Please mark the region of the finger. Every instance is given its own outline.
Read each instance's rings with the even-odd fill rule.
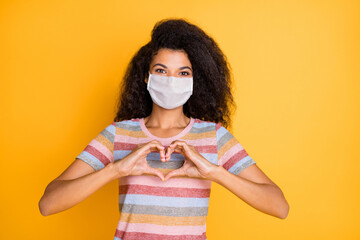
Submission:
[[[165,180],[163,181],[166,181],[170,178],[175,176],[179,176],[183,175],[183,168],[179,168],[179,169],[174,170],[170,172],[165,176]]]
[[[170,155],[174,152],[183,154],[184,153],[183,150],[182,143],[184,142],[176,140],[175,141],[171,143],[168,147],[167,151],[170,153],[165,155],[166,157],[170,157]],[[171,150],[168,150],[169,148]]]
[[[175,141],[169,145],[170,147],[174,149],[175,152],[176,150],[180,152],[184,151],[185,149],[185,145],[187,145],[187,143],[182,141],[177,141],[177,140]]]
[[[156,145],[157,148],[160,154],[161,161],[165,161],[166,160],[165,157],[165,147],[161,145]]]
[[[153,141],[149,146],[150,150],[153,152],[159,152],[161,161],[165,161],[166,160],[165,157],[165,147],[161,145],[161,143],[157,141]]]
[[[182,141],[179,141],[177,140],[170,144],[170,146],[175,147],[174,151],[180,153],[189,159],[193,162],[198,162],[197,158],[195,157],[196,155],[196,149],[193,148],[193,146],[189,146],[186,142]]]
[[[172,147],[168,147],[166,150],[166,154],[165,155],[166,161],[169,161],[170,159],[171,154],[173,153],[175,149]]]
[[[162,172],[156,169],[149,167],[147,172],[158,176],[162,181],[166,181],[164,179],[164,176]]]

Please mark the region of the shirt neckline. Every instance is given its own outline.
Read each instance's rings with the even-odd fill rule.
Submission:
[[[140,126],[143,131],[147,136],[151,138],[156,139],[162,142],[170,142],[174,140],[178,139],[182,137],[188,133],[192,127],[195,121],[195,119],[191,117],[190,116],[190,121],[189,123],[181,132],[174,136],[166,138],[159,137],[154,135],[149,131],[144,122],[144,118],[140,118],[139,123],[140,121]]]

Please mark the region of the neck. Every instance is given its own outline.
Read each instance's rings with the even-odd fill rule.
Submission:
[[[144,117],[144,122],[147,127],[159,128],[162,129],[179,128],[183,128],[187,126],[189,124],[190,120],[183,112],[183,106],[173,109],[165,109],[153,104],[153,109],[150,115],[145,118]]]

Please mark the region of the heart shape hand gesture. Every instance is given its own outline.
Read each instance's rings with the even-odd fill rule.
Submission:
[[[149,174],[158,176],[160,178],[164,181],[164,176],[162,172],[156,169],[149,166],[146,160],[147,155],[152,152],[156,151],[160,152],[161,159],[165,159],[165,155],[164,146],[162,146],[160,142],[156,140],[152,140],[151,142],[138,144],[128,155],[119,161],[115,162],[114,164],[117,168],[117,170],[120,174],[120,176],[137,175]]]
[[[196,150],[194,146],[188,144],[184,141],[176,140],[171,143],[167,149],[165,156],[165,161],[170,161],[170,156],[173,152],[180,153],[185,157],[185,160],[183,166],[168,173],[165,177],[165,181],[171,177],[178,176],[184,176],[198,178],[208,179],[212,180],[212,177],[218,166],[210,162],[206,159]]]
[[[193,146],[189,145],[184,141],[177,140],[173,141],[165,151],[165,147],[157,140],[153,140],[147,143],[138,144],[128,155],[121,160],[114,163],[120,176],[137,175],[149,174],[158,176],[160,178],[164,181],[168,180],[170,177],[179,176],[184,176],[207,179],[212,179],[212,174],[215,172],[217,165],[213,164],[207,160],[201,155],[198,152]],[[168,162],[172,153],[174,152],[182,154],[185,158],[183,166],[170,172],[164,177],[163,173],[157,169],[150,167],[146,160],[146,156],[152,152],[160,152],[160,157],[162,162]]]

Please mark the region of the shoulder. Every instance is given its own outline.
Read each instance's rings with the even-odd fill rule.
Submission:
[[[221,127],[222,128],[226,130],[220,122],[217,123],[217,122],[210,121],[198,119],[199,118],[195,118],[195,124],[204,126],[210,126],[215,129],[214,130],[218,131]]]
[[[221,123],[219,121],[218,123],[216,122],[206,120],[202,120],[197,118],[195,118],[195,123],[203,125],[206,125],[215,127],[216,129],[217,130],[222,127],[223,127]]]
[[[130,119],[126,119],[119,121],[115,121],[112,123],[115,127],[116,129],[117,135],[128,135],[130,130],[132,132],[137,132],[141,131],[140,120],[140,118],[132,118]]]
[[[217,123],[211,121],[198,119],[199,118],[194,118],[194,124],[202,125],[215,126]]]
[[[216,123],[211,121],[198,119],[199,118],[194,118],[193,130],[191,131],[201,132],[205,132],[216,131]]]
[[[140,118],[132,118],[130,119],[126,119],[118,121],[113,121],[112,124],[117,127],[121,127],[125,125],[135,125],[140,123]]]

